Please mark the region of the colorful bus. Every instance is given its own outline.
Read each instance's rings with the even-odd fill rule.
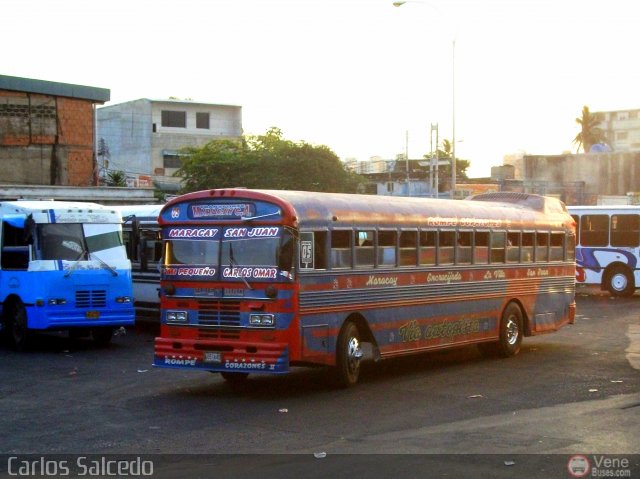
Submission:
[[[559,200],[524,194],[488,194],[466,201],[284,191],[221,189],[186,194],[167,203],[159,215],[164,247],[161,275],[161,332],[155,343],[155,366],[220,372],[227,381],[241,381],[250,373],[287,373],[294,365],[318,365],[331,367],[339,383],[347,387],[357,382],[362,360],[375,360],[476,343],[485,354],[511,356],[518,353],[523,337],[554,331],[573,320],[575,313],[575,223]]]
[[[576,258],[576,280],[578,284],[597,285],[614,296],[632,296],[640,283],[640,206],[622,206],[569,206],[568,210],[576,222],[577,237]]]
[[[112,207],[122,214],[123,220],[123,239],[128,256],[132,263],[133,295],[136,312],[139,316],[158,316],[160,307],[159,296],[160,268],[159,262],[162,252],[162,245],[158,220],[159,213],[163,205],[128,205]]]
[[[111,208],[92,203],[53,201],[7,201],[0,203],[0,305],[3,331],[16,349],[21,350],[28,346],[31,332],[38,331],[66,330],[77,335],[91,334],[96,343],[104,345],[110,342],[114,328],[133,325],[135,318],[132,300],[131,267],[122,242],[122,219],[120,214]]]

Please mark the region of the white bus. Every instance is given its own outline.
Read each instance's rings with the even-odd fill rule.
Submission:
[[[569,212],[576,222],[577,247],[576,252],[576,284],[599,285],[613,296],[632,296],[640,283],[640,206],[567,206]]]
[[[137,315],[155,315],[159,313],[159,261],[161,257],[162,249],[158,219],[159,212],[164,205],[159,205],[138,205],[116,206],[112,207],[121,213],[123,218],[123,237],[127,252],[132,264],[133,289],[134,303]]]

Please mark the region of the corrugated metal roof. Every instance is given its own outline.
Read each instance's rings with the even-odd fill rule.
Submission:
[[[0,90],[7,90],[48,95],[74,98],[88,100],[95,102],[102,103],[106,102],[110,100],[110,90],[108,89],[71,84],[24,78],[0,75]]]

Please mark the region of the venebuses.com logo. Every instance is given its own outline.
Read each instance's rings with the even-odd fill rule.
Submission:
[[[584,455],[575,455],[570,457],[567,466],[568,471],[571,477],[578,478],[592,477],[596,478],[600,477],[631,478],[631,464],[629,458],[619,457],[612,457],[601,455],[597,456],[595,455],[590,458]]]

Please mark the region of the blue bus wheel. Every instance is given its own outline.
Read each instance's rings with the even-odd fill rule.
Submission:
[[[23,351],[27,349],[30,341],[30,332],[28,329],[27,314],[24,306],[20,303],[15,303],[10,310],[10,316],[8,320],[9,330],[9,338],[13,347],[17,351]]]
[[[113,332],[113,328],[109,327],[103,327],[97,328],[92,329],[92,337],[95,344],[101,347],[107,346],[110,342],[112,338]]]

